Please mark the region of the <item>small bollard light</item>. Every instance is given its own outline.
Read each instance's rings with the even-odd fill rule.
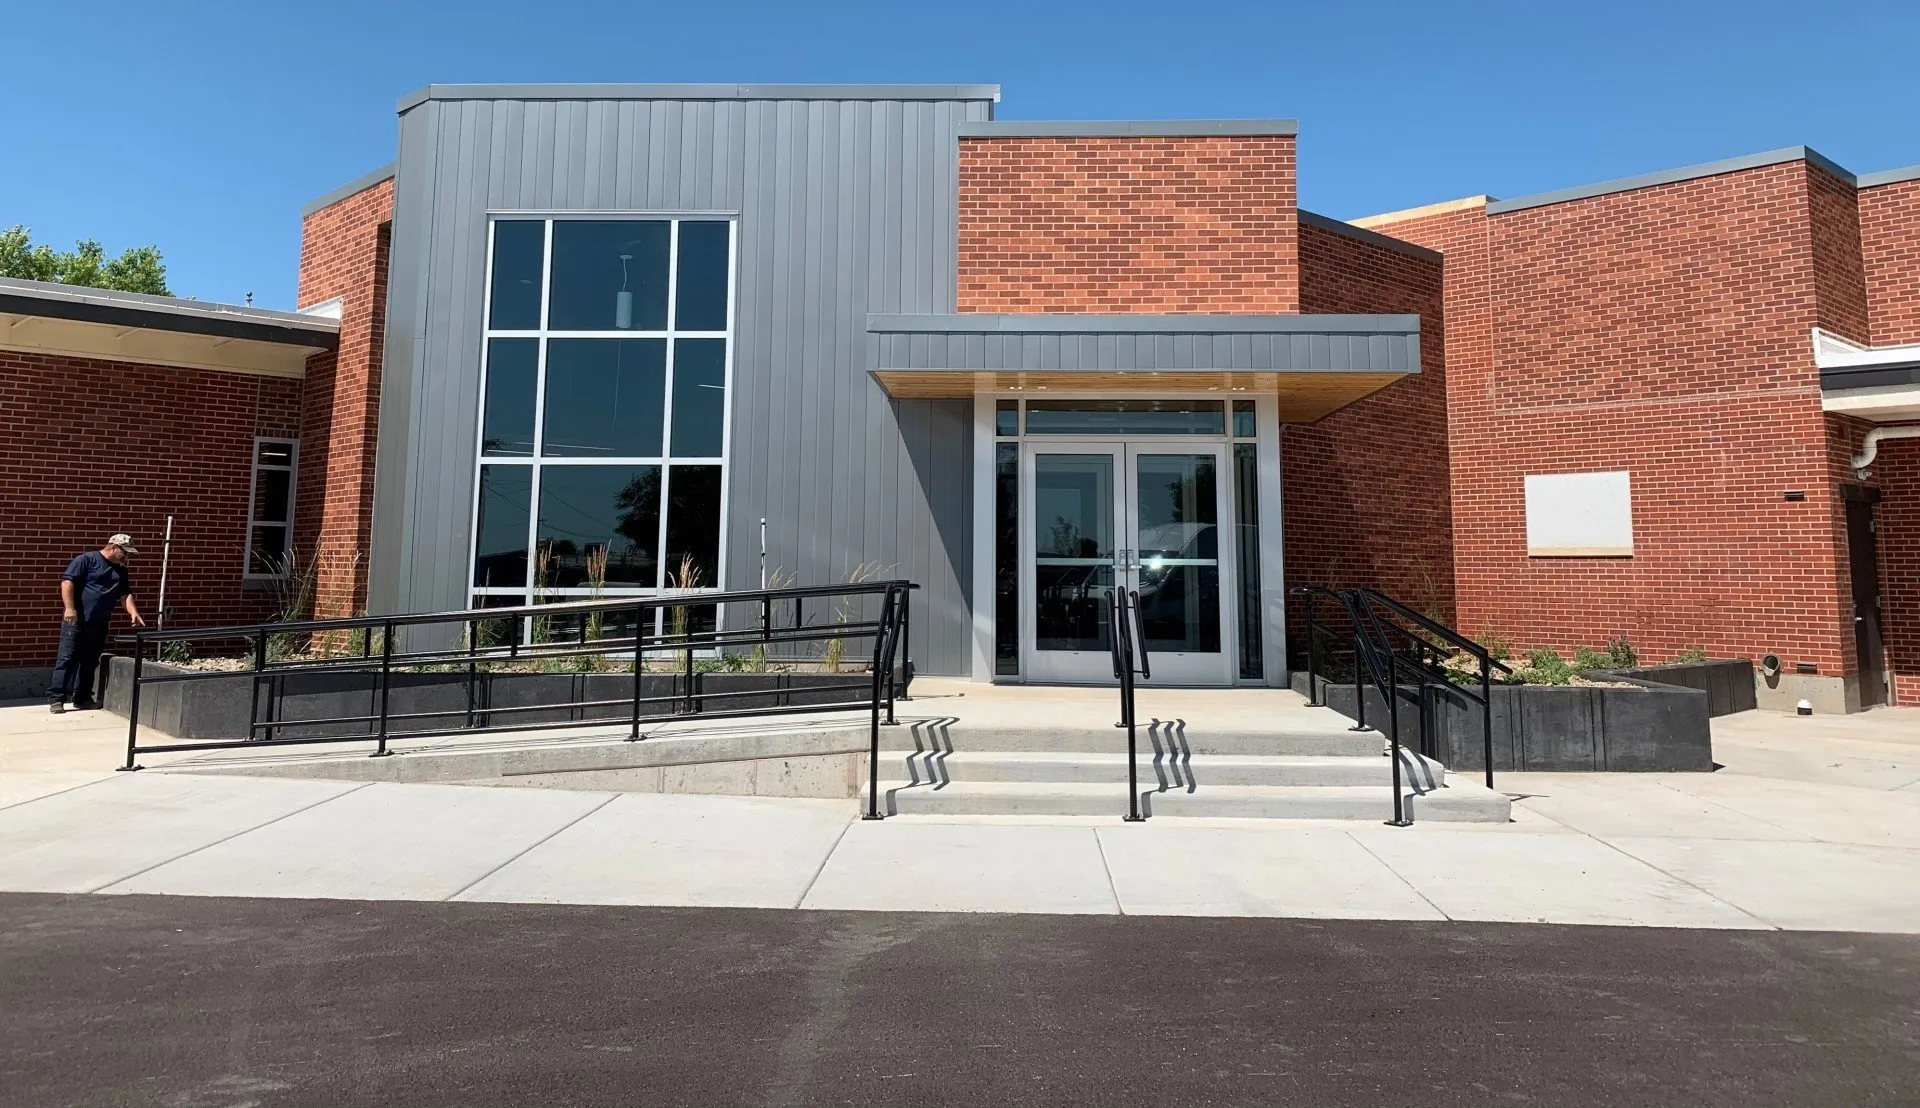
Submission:
[[[1799,716],[1810,716],[1814,713],[1810,700],[1804,699],[1800,699],[1796,705],[1796,711]]]

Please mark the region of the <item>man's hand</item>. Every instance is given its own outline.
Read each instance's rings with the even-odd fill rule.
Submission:
[[[68,623],[77,623],[78,619],[78,612],[73,607],[67,607],[64,612],[63,618],[63,622]]]
[[[131,624],[136,627],[145,627],[146,624],[144,619],[138,612],[130,613]]]

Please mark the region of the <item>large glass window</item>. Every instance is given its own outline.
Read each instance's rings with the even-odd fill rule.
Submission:
[[[551,331],[665,330],[668,310],[668,280],[673,222],[650,220],[587,221],[560,220],[553,223],[552,280],[547,329]]]
[[[542,454],[557,457],[660,457],[667,344],[664,339],[582,339],[556,338],[548,341]]]
[[[555,601],[597,594],[640,595],[682,586],[683,566],[710,592],[721,586],[728,378],[731,354],[732,222],[718,219],[513,217],[493,221],[471,582],[476,606]]]

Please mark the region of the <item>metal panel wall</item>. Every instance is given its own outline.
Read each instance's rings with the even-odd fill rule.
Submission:
[[[402,112],[370,587],[376,612],[456,608],[466,603],[488,212],[505,210],[730,211],[739,215],[726,571],[729,588],[758,583],[758,520],[768,519],[769,565],[795,573],[803,584],[838,580],[863,560],[924,585],[915,601],[914,652],[923,672],[963,674],[968,669],[971,479],[970,401],[891,401],[865,371],[868,313],[947,313],[955,310],[956,126],[991,117],[990,100],[425,100]]]

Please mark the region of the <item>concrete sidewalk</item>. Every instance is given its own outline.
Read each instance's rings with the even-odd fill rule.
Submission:
[[[862,823],[850,802],[271,779],[161,773],[114,774],[125,724],[101,713],[53,716],[34,705],[0,708],[0,890],[27,891],[905,910],[1463,920],[1920,932],[1920,711],[1808,719],[1751,712],[1715,722],[1720,773],[1683,775],[1500,775],[1498,787],[1521,797],[1510,825],[1421,824],[1402,830],[1372,824],[1163,819],[1125,826],[1116,818],[915,817]]]

